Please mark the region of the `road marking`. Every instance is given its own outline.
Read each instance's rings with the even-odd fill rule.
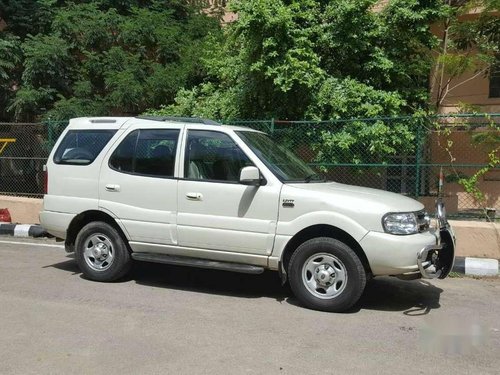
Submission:
[[[8,244],[25,245],[37,246],[44,247],[49,247],[64,248],[64,246],[63,245],[49,244],[43,244],[30,242],[14,241],[8,241],[0,240],[0,243]]]

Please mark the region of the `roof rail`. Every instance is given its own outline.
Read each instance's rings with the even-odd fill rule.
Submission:
[[[137,116],[136,118],[141,119],[157,121],[162,121],[160,122],[169,121],[176,122],[197,123],[209,125],[221,125],[220,123],[209,119],[206,119],[194,117],[186,117],[164,116],[152,116],[145,115],[141,116]]]

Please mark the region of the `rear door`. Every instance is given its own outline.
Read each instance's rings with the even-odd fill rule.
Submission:
[[[131,241],[161,244],[177,244],[176,218],[177,212],[177,199],[176,160],[178,152],[178,147],[182,126],[154,127],[149,127],[139,124],[130,127],[109,152],[102,165],[99,182],[99,207],[117,218],[128,234]]]

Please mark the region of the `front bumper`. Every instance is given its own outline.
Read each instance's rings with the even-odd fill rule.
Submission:
[[[390,275],[404,279],[427,278],[445,278],[453,268],[456,240],[452,229],[446,219],[443,203],[438,202],[437,209],[437,224],[435,228],[421,233],[404,236],[400,236],[381,232],[370,232],[361,240],[360,245],[364,250],[373,275],[378,276]]]

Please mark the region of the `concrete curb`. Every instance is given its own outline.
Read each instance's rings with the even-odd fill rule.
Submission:
[[[45,229],[38,225],[16,224],[4,223],[0,223],[0,235],[11,235],[17,237],[32,237],[36,238],[49,236]]]
[[[482,258],[462,257],[455,257],[454,267],[453,267],[452,271],[462,274],[476,276],[496,276],[500,275],[500,268],[499,261],[495,259]]]

